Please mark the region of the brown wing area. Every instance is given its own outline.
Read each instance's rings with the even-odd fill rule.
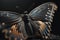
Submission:
[[[11,40],[11,35],[9,36],[6,35],[7,32],[9,31],[10,34],[14,35],[14,40],[17,40],[17,38],[22,38],[20,39],[24,38],[22,33],[20,32],[18,32],[16,24],[14,24],[13,26],[12,24],[11,30],[4,29],[2,32],[6,32],[5,33],[5,38],[9,38],[7,39]]]

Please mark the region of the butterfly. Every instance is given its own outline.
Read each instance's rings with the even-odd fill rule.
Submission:
[[[50,31],[51,31],[51,22],[53,22],[53,18],[56,9],[57,10],[57,5],[55,3],[52,3],[52,2],[47,2],[47,3],[44,3],[36,7],[37,7],[30,11],[30,13],[26,15],[25,15],[25,17],[27,16],[27,18],[24,19],[27,19],[29,22],[25,23],[22,16],[22,18],[20,14],[17,14],[16,12],[10,12],[10,11],[0,11],[0,18],[4,19],[3,22],[5,21],[5,22],[7,22],[7,24],[9,24],[10,25],[9,23],[11,23],[11,26],[12,24],[18,24],[19,27],[18,27],[18,31],[22,32],[23,35],[26,37],[26,36],[29,36],[28,33],[31,33],[33,36],[36,32],[40,32],[41,36],[44,38],[48,38],[50,36]],[[9,19],[9,21],[6,21],[7,19]],[[7,29],[10,30],[10,28]],[[0,19],[0,20],[3,21]],[[29,26],[26,25],[29,25]],[[5,17],[3,18],[3,17]],[[27,28],[27,27],[29,27]],[[28,30],[28,29],[30,29]],[[31,30],[29,31],[29,30]],[[24,15],[24,14],[23,14]],[[4,18],[5,18],[5,19]],[[3,25],[3,24],[2,25]],[[14,33],[13,34],[14,34]]]

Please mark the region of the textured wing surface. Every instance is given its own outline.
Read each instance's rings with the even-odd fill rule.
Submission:
[[[18,28],[16,32],[15,31],[16,34],[21,32],[24,36],[25,38],[27,35],[24,27],[24,23],[22,19],[22,18],[18,13],[9,11],[0,11],[0,29],[2,29],[2,32],[4,30],[3,34],[5,32],[6,36],[9,35],[11,36],[7,36],[11,38],[9,39],[11,39],[16,37],[18,39],[21,39],[21,37],[18,37],[20,35],[19,33],[18,35],[18,36],[16,36],[15,35],[13,30],[13,34],[11,32],[10,34],[11,27],[12,25],[17,24],[17,28]],[[17,29],[15,28],[12,29],[15,30]],[[14,26],[13,25],[13,27],[14,27]],[[7,30],[5,30],[5,29],[6,29]],[[17,31],[18,31],[18,32],[17,33]]]
[[[36,24],[36,25],[33,26],[36,26],[37,25],[40,24],[39,27],[41,28],[39,29],[43,37],[45,36],[45,38],[48,38],[51,30],[51,27],[50,26],[51,26],[51,23],[53,21],[53,16],[54,16],[55,10],[57,10],[57,7],[56,4],[50,2],[48,2],[38,6],[39,6],[34,9],[29,13],[30,18],[34,21],[34,24]],[[41,24],[43,25],[41,26]],[[37,22],[37,24],[36,23]],[[48,37],[47,37],[48,36]]]

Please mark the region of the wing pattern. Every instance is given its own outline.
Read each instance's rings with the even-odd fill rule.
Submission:
[[[40,32],[41,32],[41,34],[42,34],[43,38],[48,38],[50,35],[49,35],[51,30],[51,22],[53,22],[53,18],[56,9],[57,10],[57,5],[51,2],[48,2],[48,3],[44,3],[45,4],[40,5],[34,9],[29,13],[30,18],[36,23],[37,22],[38,24],[40,24],[39,27],[40,27]],[[43,29],[41,25],[41,23],[43,25],[45,24],[45,26],[44,26]],[[43,24],[43,23],[45,23]],[[42,31],[42,30],[44,30]],[[42,29],[41,28],[42,28]]]

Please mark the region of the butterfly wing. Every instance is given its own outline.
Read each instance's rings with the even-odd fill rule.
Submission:
[[[38,6],[39,6],[34,9],[29,13],[29,16],[30,16],[31,20],[33,20],[34,24],[35,24],[37,25],[40,24],[38,27],[40,27],[40,32],[42,34],[42,36],[45,36],[45,38],[49,38],[47,36],[49,36],[51,30],[51,27],[50,27],[51,26],[51,23],[53,21],[53,18],[56,9],[57,10],[57,5],[51,2],[48,2]],[[35,23],[37,22],[38,24]],[[31,24],[33,25],[32,23]],[[41,25],[42,24],[42,26]],[[43,28],[41,29],[41,28]],[[34,25],[35,26],[35,25]],[[44,25],[44,26],[43,25]],[[43,27],[42,27],[43,26]],[[42,31],[43,30],[43,31]]]
[[[40,5],[34,9],[29,13],[29,16],[34,20],[38,20],[47,21],[51,21],[50,18],[51,20],[53,15],[54,17],[54,10],[58,9],[57,8],[57,7],[54,3],[48,2],[49,3],[45,3],[41,5]]]

